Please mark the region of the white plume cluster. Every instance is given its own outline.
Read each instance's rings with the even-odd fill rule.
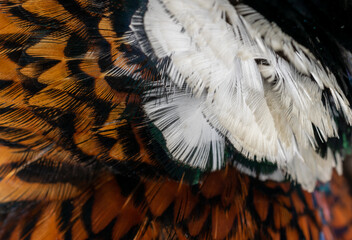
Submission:
[[[192,98],[187,94],[179,93],[175,93],[170,102],[165,98],[161,99],[157,104],[155,102],[151,101],[144,105],[150,119],[153,119],[153,123],[161,130],[166,140],[167,147],[172,154],[174,158],[192,166],[205,169],[209,164],[213,170],[221,168],[224,155],[224,148],[225,140],[223,136],[219,135],[216,131],[203,116],[202,100],[197,98]]]
[[[253,9],[243,4],[231,5],[228,0],[149,0],[145,11],[137,12],[131,24],[131,41],[138,45],[146,54],[157,61],[162,75],[161,83],[173,87],[166,96],[161,95],[159,100],[145,103],[145,110],[150,119],[162,132],[170,152],[175,159],[191,166],[202,168],[209,166],[209,160],[212,169],[218,169],[223,165],[224,157],[225,137],[240,152],[248,158],[258,161],[264,159],[277,164],[279,168],[301,184],[306,190],[313,190],[317,180],[326,181],[330,180],[332,168],[340,165],[341,157],[330,150],[324,159],[316,152],[317,144],[315,131],[324,143],[330,137],[337,137],[337,128],[334,121],[331,107],[322,90],[329,93],[337,110],[344,115],[347,122],[352,123],[352,113],[347,100],[337,83],[334,75],[319,62],[310,51],[282,32],[276,24],[271,23]]]

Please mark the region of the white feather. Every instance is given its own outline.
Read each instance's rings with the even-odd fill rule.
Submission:
[[[224,135],[235,148],[249,158],[258,160],[265,159],[277,164],[285,172],[289,174],[307,189],[311,190],[317,180],[327,181],[330,177],[332,168],[336,166],[336,157],[331,151],[324,160],[315,151],[317,144],[313,124],[322,141],[326,141],[330,137],[337,137],[337,131],[330,107],[322,102],[322,90],[329,89],[337,110],[344,115],[348,123],[352,123],[352,113],[347,100],[331,72],[323,67],[310,51],[296,42],[276,25],[269,22],[254,10],[244,4],[231,5],[228,0],[149,0],[146,13],[138,12],[131,23],[131,41],[138,45],[148,56],[155,57],[162,77],[161,82],[166,85],[175,86],[179,89],[190,89],[192,94],[178,92],[173,95],[167,95],[174,100],[168,103],[163,97],[158,104],[151,102],[146,103],[145,108],[147,115],[162,132],[173,158],[193,166],[203,168],[208,165],[210,148],[216,151],[211,168],[216,169],[223,165]],[[147,39],[140,36],[140,31],[145,31]],[[285,59],[275,52],[279,51],[285,55]],[[170,63],[165,67],[165,59]]]
[[[282,31],[275,23],[271,23],[260,14],[248,6],[243,4],[239,4],[235,6],[239,14],[244,15],[243,19],[251,26],[247,29],[253,38],[261,38],[273,51],[282,52],[294,67],[303,74],[309,76],[311,75],[321,89],[328,88],[330,91],[339,110],[341,108],[349,124],[352,124],[352,113],[348,102],[341,89],[338,85],[335,76],[327,69],[322,66],[322,65],[308,49],[298,43],[293,39]]]
[[[225,142],[224,137],[219,134],[207,121],[202,114],[202,99],[193,98],[186,94],[176,92],[173,96],[165,97],[157,101],[151,101],[145,104],[144,108],[149,117],[153,122],[161,131],[166,141],[166,145],[174,159],[190,165],[204,169],[211,163],[211,169],[215,170],[221,168],[223,165]],[[166,100],[170,97],[171,101]]]

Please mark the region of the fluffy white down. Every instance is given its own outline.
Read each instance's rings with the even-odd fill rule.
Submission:
[[[348,123],[352,123],[352,113],[347,100],[337,83],[334,75],[323,67],[310,51],[296,42],[276,25],[269,22],[262,16],[248,6],[240,4],[233,6],[226,0],[149,0],[145,14],[138,11],[131,24],[131,35],[135,34],[134,39],[147,56],[156,56],[160,65],[164,64],[166,57],[169,61],[167,67],[160,68],[164,77],[161,81],[170,85],[174,84],[179,89],[190,89],[191,93],[181,93],[169,94],[170,103],[163,99],[146,103],[145,110],[149,117],[161,131],[174,158],[192,166],[203,168],[208,165],[207,161],[212,161],[212,169],[219,169],[223,163],[224,136],[228,139],[236,149],[249,158],[259,161],[263,159],[276,163],[282,171],[298,181],[307,190],[313,190],[317,180],[326,181],[330,179],[332,168],[341,163],[341,158],[329,151],[324,160],[315,152],[316,142],[313,123],[322,141],[337,135],[337,131],[330,106],[322,102],[322,90],[328,88],[336,107],[345,117]],[[146,34],[147,40],[137,36],[142,27]],[[285,55],[285,59],[278,55],[279,50]]]

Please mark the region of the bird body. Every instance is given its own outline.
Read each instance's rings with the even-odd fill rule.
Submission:
[[[349,4],[330,9],[336,18],[328,23],[324,20],[330,5],[323,1],[265,1],[265,5],[258,1],[198,0],[113,0],[107,1],[85,0],[7,0],[0,3],[0,239],[261,239],[352,239],[352,200],[346,180],[341,176],[343,156],[348,153],[352,119],[350,87],[352,38],[343,34],[350,30],[347,16],[351,9]],[[312,10],[318,3],[320,10]]]

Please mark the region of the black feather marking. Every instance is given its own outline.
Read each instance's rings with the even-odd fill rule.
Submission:
[[[91,223],[92,210],[94,202],[94,198],[93,196],[89,198],[82,207],[82,212],[81,216],[85,229],[91,238],[94,234],[92,231],[92,221]]]
[[[14,83],[14,81],[10,80],[0,80],[0,90],[2,90],[6,88],[7,87],[8,87]]]
[[[7,53],[8,58],[12,61],[16,63],[18,62],[21,57],[23,52],[22,52],[21,48],[20,50],[12,51]]]
[[[139,184],[141,184],[140,179],[138,176],[127,176],[119,174],[116,174],[115,177],[116,181],[119,185],[121,189],[121,194],[126,197],[130,195],[131,193],[135,191]],[[145,194],[141,195],[144,196],[144,195]]]
[[[117,127],[117,131],[121,140],[122,140],[123,148],[124,153],[132,159],[133,157],[138,156],[138,155],[140,151],[140,147],[134,135],[132,127],[130,123],[128,123],[128,124],[120,126]]]
[[[72,235],[71,222],[72,212],[74,209],[74,207],[70,200],[67,200],[63,202],[62,201],[60,215],[58,218],[60,224],[59,227],[60,231],[64,232],[64,239],[67,240],[72,240]]]
[[[42,213],[41,211],[37,211],[30,219],[32,220],[30,221],[25,222],[25,224],[21,232],[21,238],[23,238],[25,240],[31,240],[31,235],[34,228],[40,218],[40,217]]]
[[[99,99],[97,99],[92,103],[95,111],[95,125],[100,126],[105,123],[108,118],[110,113],[113,108],[112,104]]]
[[[32,23],[39,26],[53,28],[53,29],[57,29],[62,26],[62,23],[61,22],[54,19],[45,17],[39,16],[24,9],[22,6],[18,5],[19,6],[13,7],[10,9],[10,13],[17,17],[21,19]]]
[[[139,228],[138,224],[137,226],[133,226],[122,238],[121,236],[121,240],[127,240],[134,239],[137,233],[138,233]]]
[[[40,159],[21,168],[16,174],[17,177],[24,181],[34,183],[69,183],[73,185],[82,185],[82,183],[89,183],[92,179],[92,172],[89,167],[85,166],[81,166],[65,163],[57,163],[47,159]]]
[[[119,92],[134,93],[141,93],[143,89],[141,88],[142,84],[140,81],[137,81],[130,77],[126,76],[115,77],[111,76],[106,76],[105,79],[111,88],[112,88]]]
[[[96,135],[99,141],[102,145],[106,147],[106,149],[111,149],[117,141],[116,139],[105,136],[98,134]]]
[[[37,93],[45,88],[48,85],[40,83],[36,78],[26,78],[24,82],[23,80],[21,83],[23,88],[28,91],[32,94],[35,95],[33,94]]]
[[[111,69],[113,66],[112,58],[111,53],[111,47],[109,43],[104,39],[102,37],[100,38],[95,42],[98,47],[99,45],[100,52],[99,57],[98,64],[101,70],[101,72],[105,72]]]
[[[72,34],[69,39],[65,48],[64,51],[65,56],[70,58],[70,57],[74,58],[73,57],[81,56],[87,52],[88,48],[87,41],[81,37],[75,34]]]
[[[120,2],[120,4],[116,2],[116,5],[113,9],[112,7],[113,13],[111,17],[112,17],[112,21],[114,30],[117,35],[117,37],[122,37],[122,36],[125,32],[129,30],[129,26],[133,15],[140,6],[146,1],[134,0],[123,0],[122,3],[123,1],[122,5]]]

